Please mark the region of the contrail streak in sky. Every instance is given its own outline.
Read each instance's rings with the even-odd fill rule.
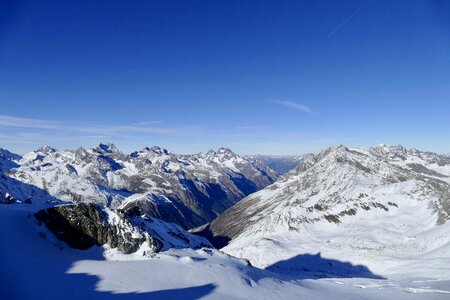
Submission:
[[[372,0],[368,0],[357,9],[348,17],[341,23],[332,30],[328,35],[328,37],[331,37],[333,35],[342,27],[356,15]]]

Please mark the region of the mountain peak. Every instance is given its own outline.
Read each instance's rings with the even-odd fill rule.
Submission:
[[[233,156],[236,154],[233,151],[228,148],[222,147],[221,147],[217,150],[217,154],[227,155],[229,156]]]
[[[345,146],[341,144],[337,144],[339,145],[332,146],[330,149],[334,151],[348,151],[349,149]]]
[[[205,153],[205,154],[209,156],[214,155],[216,155],[216,151],[215,151],[211,149],[209,150]]]
[[[119,152],[119,151],[116,146],[112,143],[107,143],[105,144],[101,143],[93,149],[96,150],[94,151],[101,153],[112,153]]]
[[[408,150],[407,149],[401,145],[394,145],[380,144],[376,146],[369,149],[375,149],[380,151],[389,152],[396,151],[400,151],[404,152]]]
[[[339,144],[319,151],[317,154],[318,157],[322,158],[327,156],[331,154],[334,155],[342,155],[349,152],[349,149],[343,145],[341,144]]]
[[[36,150],[36,152],[40,152],[45,154],[49,154],[57,152],[57,149],[54,148],[46,145],[47,146],[40,147],[40,148]]]
[[[155,145],[156,146],[154,146],[150,149],[148,149],[155,153],[159,155],[161,155],[165,154],[165,155],[169,154],[169,151],[168,150]]]
[[[169,154],[169,151],[165,149],[158,146],[154,146],[150,148],[149,147],[145,147],[141,150],[139,151],[135,151],[130,154],[131,157],[138,157],[142,155],[150,155],[154,154],[161,155],[165,155]]]
[[[408,150],[404,147],[402,145],[398,145],[394,146],[384,144],[380,144],[380,145],[370,148],[369,151],[373,154],[377,156],[393,158],[402,159],[400,160],[405,160],[407,155],[408,155]]]
[[[217,152],[220,153],[224,153],[229,152],[234,153],[228,148],[224,147],[220,147]]]

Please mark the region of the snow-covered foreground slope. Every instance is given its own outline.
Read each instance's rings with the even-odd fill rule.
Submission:
[[[447,299],[450,281],[432,281],[423,278],[414,280],[386,280],[379,278],[362,266],[356,266],[315,256],[298,257],[297,259],[311,265],[324,265],[334,264],[342,270],[340,278],[320,278],[320,273],[292,273],[281,264],[269,270],[262,270],[247,265],[245,261],[234,258],[215,250],[205,249],[195,250],[187,249],[171,250],[145,257],[140,254],[124,255],[110,249],[97,247],[86,250],[75,250],[56,240],[53,235],[37,224],[31,216],[36,210],[35,205],[17,204],[0,205],[0,283],[0,299],[393,299]]]
[[[263,188],[275,181],[277,174],[261,162],[250,160],[240,156],[225,148],[192,155],[177,155],[159,147],[145,148],[127,155],[121,152],[113,144],[100,144],[96,148],[59,151],[50,147],[44,147],[20,157],[0,148],[0,197],[7,193],[19,200],[30,198],[34,201],[46,202],[53,201],[95,203],[114,208],[122,207],[127,209],[137,206],[156,217],[167,221],[174,222],[186,228],[196,227],[209,221],[247,195]],[[43,190],[49,195],[44,195]]]
[[[270,186],[244,199],[213,221],[209,228],[216,237],[232,239],[223,251],[235,256],[249,259],[254,265],[265,268],[275,265],[286,267],[292,272],[313,272],[323,271],[332,276],[341,272],[339,266],[318,264],[312,268],[307,261],[295,259],[299,256],[320,254],[322,258],[348,262],[365,266],[372,272],[390,279],[424,277],[434,280],[450,280],[450,216],[449,157],[426,152],[382,145],[371,149],[350,149],[340,146],[323,150],[316,154],[304,156],[298,167]],[[446,289],[450,291],[449,282]],[[286,264],[279,261],[291,262]]]

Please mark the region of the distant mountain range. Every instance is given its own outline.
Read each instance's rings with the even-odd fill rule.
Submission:
[[[282,174],[286,173],[295,168],[298,164],[302,157],[302,155],[275,156],[267,155],[249,155],[248,158],[254,160],[260,161],[264,163],[270,167],[270,168],[279,173]]]
[[[262,162],[240,156],[225,148],[192,155],[177,155],[159,147],[146,148],[126,155],[111,144],[99,144],[96,148],[59,151],[50,147],[43,147],[21,157],[3,149],[0,152],[0,166],[2,170],[0,181],[0,197],[9,195],[19,200],[33,199],[33,201],[54,202],[96,203],[112,208],[128,209],[138,207],[155,217],[181,225],[186,228],[196,227],[210,221],[242,198],[267,186],[278,178],[278,174]]]

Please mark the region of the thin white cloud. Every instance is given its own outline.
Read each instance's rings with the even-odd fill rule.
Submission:
[[[31,139],[27,136],[23,136],[22,134],[16,134],[0,133],[0,139],[2,144],[5,143],[14,143],[27,144],[32,143]]]
[[[131,124],[119,125],[110,125],[90,123],[83,124],[70,122],[60,122],[48,120],[25,118],[4,115],[0,115],[0,127],[24,128],[36,130],[37,129],[49,131],[64,131],[72,133],[76,133],[105,136],[137,134],[155,134],[160,135],[183,136],[192,135],[199,131],[201,128],[197,126],[167,127],[155,126],[163,122],[159,121],[150,121]],[[148,125],[156,125],[154,126],[146,126]]]
[[[237,131],[253,131],[266,130],[272,128],[272,126],[265,125],[263,126],[238,126],[233,128]]]
[[[189,125],[183,126],[166,127],[154,126],[147,126],[139,125],[141,126],[131,125],[112,125],[108,126],[102,125],[95,125],[93,126],[86,126],[79,128],[81,131],[88,132],[96,134],[100,134],[111,135],[122,133],[123,134],[130,134],[134,133],[139,134],[154,134],[158,135],[179,136],[185,136],[196,135],[204,129],[200,126],[193,126]]]
[[[288,108],[293,109],[304,112],[310,114],[318,114],[315,112],[307,106],[305,105],[290,101],[271,101],[271,103],[274,103]]]
[[[162,121],[156,120],[154,121],[150,121],[135,123],[131,125],[134,126],[142,126],[147,125],[158,124],[162,123]]]
[[[15,117],[4,115],[0,115],[0,126],[16,127],[27,128],[53,129],[57,129],[62,125],[57,122],[45,120],[25,118]]]

